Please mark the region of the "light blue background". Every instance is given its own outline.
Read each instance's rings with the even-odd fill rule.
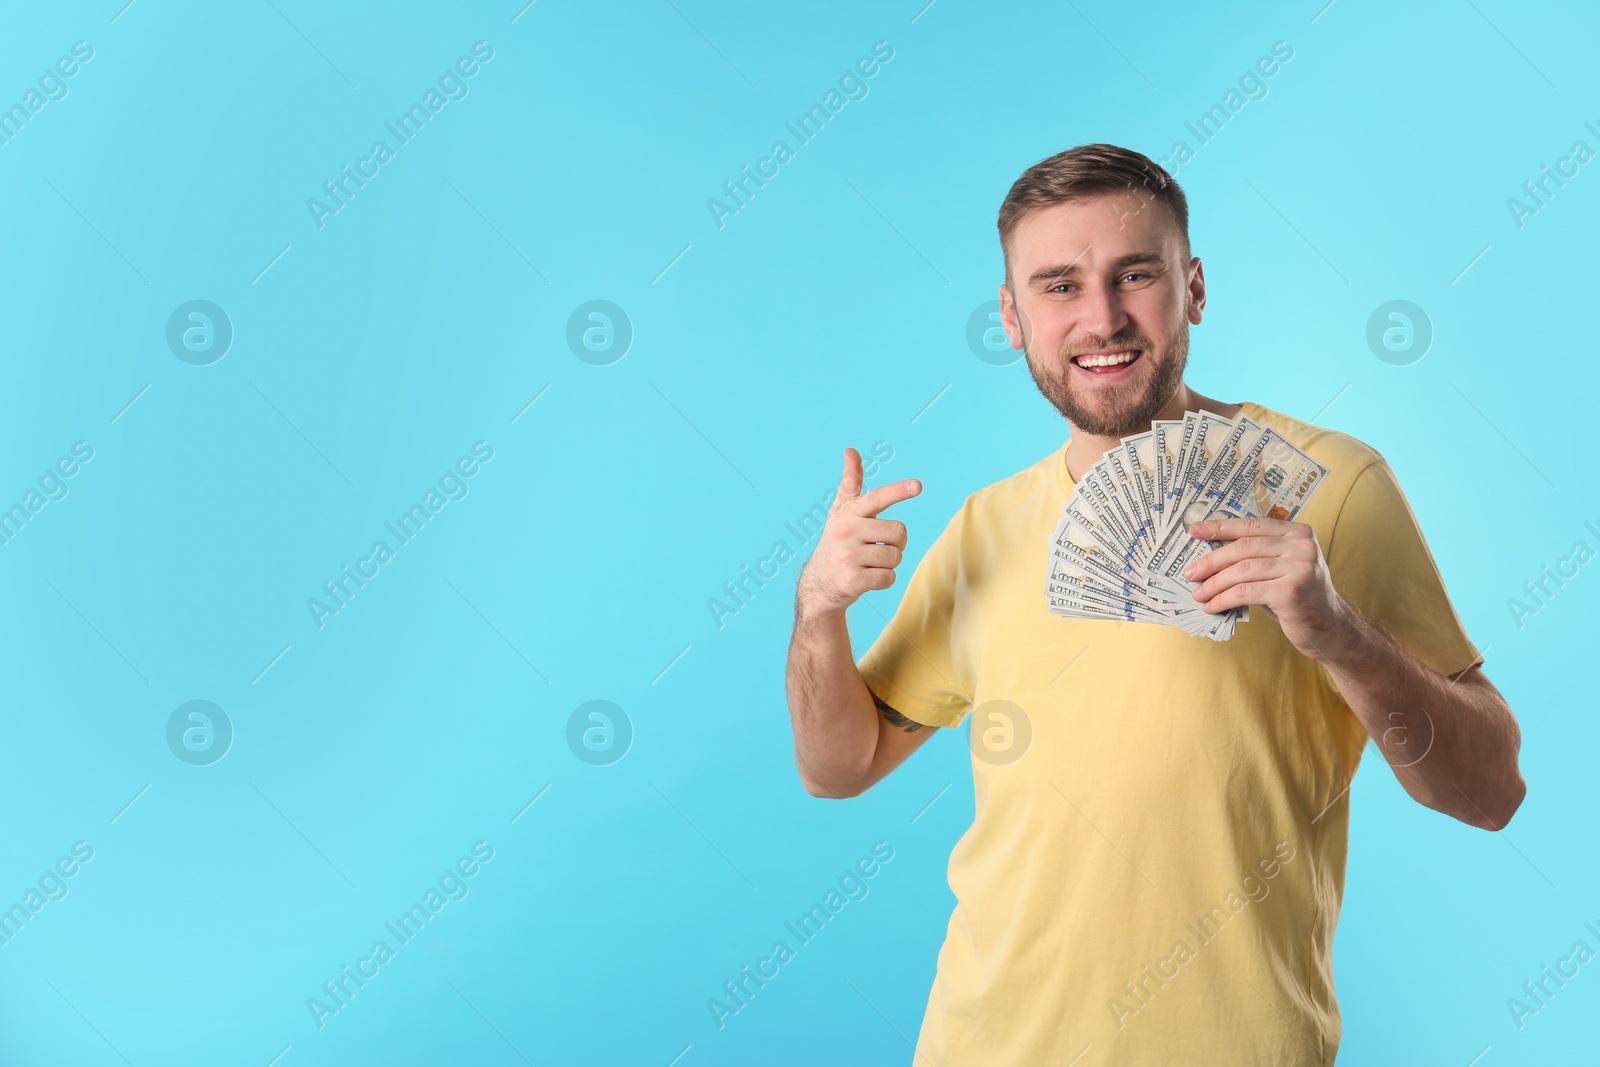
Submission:
[[[0,103],[11,104],[80,39],[95,55],[0,152],[5,385],[0,401],[0,503],[14,503],[80,439],[95,456],[0,553],[6,759],[0,906],[15,902],[77,840],[95,855],[0,953],[0,1060],[7,1064],[720,1064],[908,1063],[951,906],[944,864],[973,812],[965,728],[939,738],[861,799],[810,799],[795,773],[782,676],[797,558],[719,630],[706,604],[837,483],[842,447],[894,449],[873,483],[916,476],[926,491],[894,512],[912,531],[902,582],[851,609],[857,651],[881,629],[914,562],[967,494],[1040,458],[1065,432],[1020,363],[992,367],[967,348],[966,321],[1000,281],[994,212],[1023,167],[1075,143],[1112,140],[1158,158],[1278,40],[1295,56],[1179,173],[1211,290],[1207,319],[1193,334],[1191,383],[1350,432],[1382,450],[1400,474],[1465,623],[1522,722],[1528,799],[1505,834],[1479,832],[1413,804],[1370,752],[1353,789],[1352,848],[1335,964],[1346,1033],[1340,1063],[1540,1064],[1594,1055],[1600,961],[1518,1030],[1505,1003],[1600,920],[1591,675],[1600,564],[1591,564],[1520,628],[1506,602],[1600,520],[1592,447],[1594,245],[1600,177],[1592,163],[1519,229],[1506,203],[1581,138],[1598,149],[1593,10],[1576,3],[1109,4],[712,5],[703,1],[336,6],[277,0],[228,5],[114,1],[8,9],[0,36]],[[720,1031],[705,1005],[879,840],[895,850],[870,887]],[[496,850],[468,887],[319,1031],[305,1005],[478,840]],[[305,204],[481,39],[495,58],[320,230]],[[321,630],[305,605],[480,440],[495,458]],[[705,203],[758,158],[878,40],[895,50],[868,88],[719,229]],[[192,698],[223,706],[237,734],[220,763],[187,766],[166,747],[167,716]],[[191,367],[166,347],[167,316],[193,298],[226,308],[236,336],[220,363]],[[1397,297],[1424,307],[1436,337],[1420,363],[1393,367],[1366,346],[1368,314]],[[620,763],[590,767],[566,746],[568,715],[593,698],[625,708],[636,735]],[[593,367],[566,346],[568,315],[592,298],[624,307],[636,336],[620,362]]]

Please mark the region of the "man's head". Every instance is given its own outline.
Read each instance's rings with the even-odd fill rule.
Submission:
[[[1023,349],[1036,385],[1077,431],[1116,438],[1145,428],[1181,386],[1188,350],[1189,324],[1200,324],[1206,294],[1200,261],[1190,256],[1185,195],[1166,171],[1144,155],[1105,143],[1076,147],[1033,165],[1015,182],[1001,206],[998,222],[1007,275],[1000,291],[1002,321],[1013,348]]]

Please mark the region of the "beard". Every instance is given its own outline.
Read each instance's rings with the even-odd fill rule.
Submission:
[[[1026,362],[1038,390],[1077,431],[1090,435],[1120,438],[1146,429],[1182,383],[1189,346],[1189,323],[1184,319],[1167,352],[1156,352],[1150,340],[1134,334],[1105,339],[1091,338],[1095,343],[1062,353],[1059,359],[1043,367],[1025,347]],[[1109,389],[1093,389],[1093,397],[1081,394],[1072,384],[1071,358],[1080,353],[1115,348],[1138,348],[1141,362],[1150,360],[1154,371],[1141,382],[1131,381]]]

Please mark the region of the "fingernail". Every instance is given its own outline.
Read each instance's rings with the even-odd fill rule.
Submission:
[[[1185,566],[1183,573],[1186,578],[1191,579],[1193,578],[1196,570],[1196,565],[1192,563]]]

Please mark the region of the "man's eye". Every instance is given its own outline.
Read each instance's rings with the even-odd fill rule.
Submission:
[[[1071,286],[1071,283],[1061,282],[1063,283],[1057,283],[1050,288],[1052,292],[1060,291]]]
[[[1131,272],[1123,277],[1125,281],[1132,278],[1146,278],[1151,277],[1145,272]]]

